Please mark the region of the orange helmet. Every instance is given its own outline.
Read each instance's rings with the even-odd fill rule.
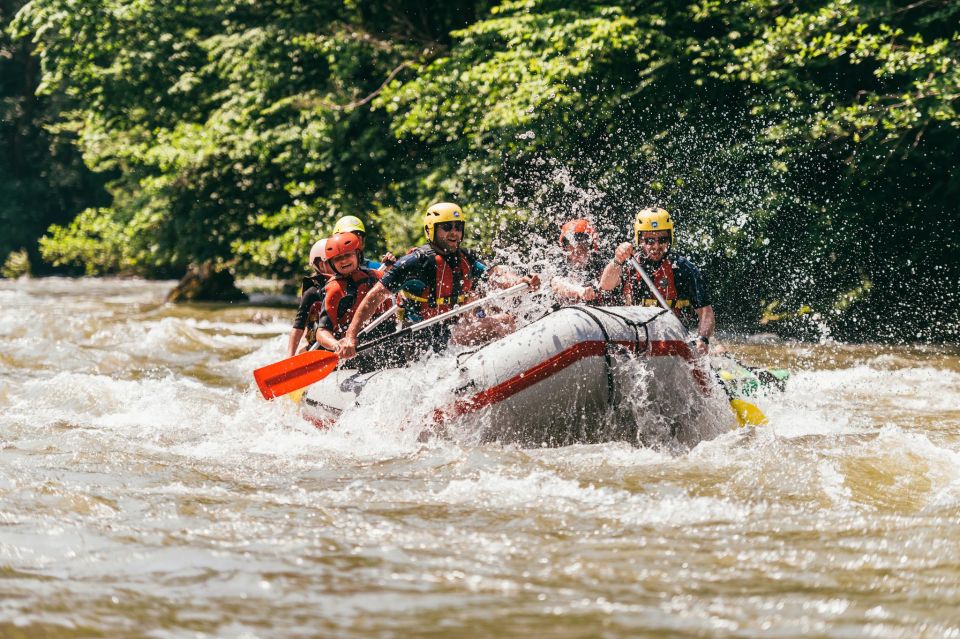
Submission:
[[[589,240],[593,249],[597,248],[598,235],[596,231],[589,221],[581,218],[568,221],[562,225],[559,242],[562,247],[569,245],[583,244]]]
[[[344,233],[337,233],[327,240],[324,249],[324,255],[326,260],[332,260],[337,257],[353,252],[359,253],[362,249],[362,242],[358,236],[349,232]]]

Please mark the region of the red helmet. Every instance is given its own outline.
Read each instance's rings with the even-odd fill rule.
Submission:
[[[568,221],[562,226],[559,241],[560,245],[564,247],[568,244],[573,245],[585,243],[589,241],[595,250],[597,247],[598,234],[588,220],[580,218]]]
[[[349,232],[344,233],[338,233],[329,238],[324,248],[324,256],[327,261],[332,260],[337,257],[353,252],[359,253],[362,249],[362,242],[358,236]]]

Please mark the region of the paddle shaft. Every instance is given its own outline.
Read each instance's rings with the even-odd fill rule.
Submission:
[[[396,331],[388,335],[367,342],[357,347],[356,352],[359,353],[395,338],[405,335],[414,333],[476,308],[488,302],[520,292],[528,287],[528,283],[521,283],[466,304],[457,307],[449,311]]]
[[[254,376],[263,397],[268,400],[281,395],[289,393],[321,380],[334,370],[340,361],[336,353],[328,351],[309,350],[300,354],[254,370]],[[362,352],[397,337],[413,333],[446,320],[475,308],[494,299],[517,293],[529,286],[525,282],[441,314],[359,346],[356,352]]]
[[[398,305],[394,304],[386,311],[367,325],[358,333],[358,337],[367,334],[382,323],[386,321],[394,315],[395,315],[398,310]]]
[[[636,259],[635,257],[631,257],[626,261],[635,269],[658,302],[665,310],[672,310],[660,291],[655,285],[650,277]]]
[[[635,269],[658,302],[664,309],[670,311],[672,309],[661,292],[656,286],[646,271],[639,263],[634,256],[626,261]],[[690,330],[689,326],[680,318],[686,329]]]
[[[652,279],[638,262],[635,257],[631,257],[626,261],[635,269],[658,302],[665,310],[670,311],[672,310],[670,306],[660,291],[655,285]],[[686,330],[690,330],[688,326]]]

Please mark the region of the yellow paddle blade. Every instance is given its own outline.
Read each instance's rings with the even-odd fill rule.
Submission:
[[[742,399],[731,399],[730,404],[738,422],[738,426],[742,427],[747,425],[758,426],[767,424],[769,420],[757,406]]]
[[[301,400],[306,391],[306,388],[302,388],[291,392],[285,395],[294,403],[299,404]]]

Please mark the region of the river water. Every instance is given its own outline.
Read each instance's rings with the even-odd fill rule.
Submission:
[[[162,303],[170,282],[51,279],[0,283],[0,637],[768,637],[960,637],[960,351],[946,347],[733,343],[743,360],[788,367],[794,372],[784,395],[756,400],[770,418],[769,426],[732,432],[684,452],[646,449],[620,443],[545,449],[492,445],[468,447],[437,439],[422,443],[383,420],[318,431],[299,418],[292,401],[263,402],[253,386],[251,370],[281,358],[293,310],[236,306],[169,306]],[[398,397],[384,397],[384,416]]]

